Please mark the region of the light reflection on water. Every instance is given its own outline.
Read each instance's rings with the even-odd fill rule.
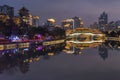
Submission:
[[[120,42],[112,41],[107,41],[103,43],[91,43],[77,44],[69,43],[69,42],[65,44],[65,43],[58,44],[54,45],[45,46],[39,45],[33,45],[28,48],[20,48],[11,50],[1,51],[0,58],[0,78],[3,80],[32,80],[36,79],[43,80],[74,80],[97,80],[113,80],[120,79],[119,75],[120,71],[120,67],[119,63],[120,59],[120,54],[119,50]]]

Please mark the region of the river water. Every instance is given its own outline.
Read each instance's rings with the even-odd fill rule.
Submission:
[[[66,45],[63,44],[51,46],[44,47],[39,45],[39,46],[27,48],[25,49],[18,49],[1,52],[0,61],[0,79],[3,80],[119,80],[120,78],[120,51],[119,46],[116,47],[115,45],[111,47],[111,45],[106,45],[103,43],[102,43],[97,46],[95,44],[91,46],[83,46],[85,47],[78,46],[80,47],[79,49],[74,46],[73,48],[73,46],[68,49],[67,47],[65,50]]]

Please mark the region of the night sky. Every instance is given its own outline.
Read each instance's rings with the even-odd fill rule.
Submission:
[[[29,9],[31,14],[40,16],[41,17],[40,20],[40,24],[41,24],[47,20],[49,18],[55,18],[58,25],[59,23],[59,26],[62,19],[70,18],[74,18],[72,17],[77,16],[83,19],[85,26],[89,26],[87,25],[94,23],[92,22],[97,22],[98,20],[99,15],[104,11],[107,13],[108,13],[109,19],[110,22],[111,20],[115,21],[120,19],[120,0],[0,0],[0,5],[4,5],[5,4],[10,6],[15,7],[15,14],[17,15],[19,9],[23,6],[24,6],[28,9]]]

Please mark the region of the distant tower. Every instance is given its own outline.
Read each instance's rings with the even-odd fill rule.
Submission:
[[[83,23],[82,19],[76,16],[73,18],[74,22],[74,26],[75,28],[79,28],[83,27]]]
[[[29,14],[29,10],[24,7],[22,7],[19,11],[19,13],[20,17],[27,16],[28,18]]]
[[[0,13],[3,14],[7,15],[11,17],[15,16],[14,15],[14,8],[7,5],[2,5],[4,6],[0,6]]]
[[[100,15],[99,20],[99,24],[107,24],[108,22],[108,15],[104,12]]]
[[[99,23],[98,21],[99,25],[99,29],[101,30],[105,30],[106,27],[108,22],[108,15],[104,12],[100,15],[99,19]]]

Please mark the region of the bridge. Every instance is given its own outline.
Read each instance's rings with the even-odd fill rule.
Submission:
[[[65,41],[68,42],[79,44],[82,43],[80,44],[89,43],[100,43],[105,42],[103,40],[99,40],[95,41],[96,40],[93,40],[89,41]]]
[[[76,29],[68,30],[66,32],[66,36],[68,37],[72,37],[81,35],[90,36],[94,36],[101,37],[101,38],[106,36],[104,35],[106,34],[104,34],[100,31],[96,29],[82,28],[74,28]]]
[[[100,34],[104,34],[102,32],[96,29],[84,28],[76,28],[74,29],[70,29],[66,30],[66,35],[76,33],[87,33]]]
[[[88,33],[74,33],[72,34],[68,34],[65,36],[74,36],[81,35],[81,34],[94,36],[96,35],[101,36],[105,35],[104,34],[100,34]]]

